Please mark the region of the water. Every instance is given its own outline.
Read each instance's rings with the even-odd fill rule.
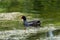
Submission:
[[[32,29],[28,29],[30,30],[14,30],[4,31],[0,31],[0,39],[9,40],[7,39],[11,40],[15,39],[13,40],[19,40],[19,39],[23,40],[24,39],[29,35],[31,34],[29,33],[36,33],[37,31],[36,29],[36,31]]]
[[[39,32],[42,32],[40,33],[45,32],[49,31],[50,28],[46,27],[44,28],[36,28],[38,29],[34,28],[33,28],[25,30],[15,30],[17,29],[13,30],[5,31],[0,31],[0,39],[7,40],[27,40],[25,39],[31,35],[31,34],[35,34]],[[35,40],[50,40],[51,38],[49,36],[48,38],[46,34],[43,38],[42,35],[44,34],[40,35],[42,37],[40,37]],[[60,38],[60,34],[59,34],[55,36],[54,35],[52,36],[54,40],[59,40]],[[55,30],[55,29],[54,28],[54,30]],[[47,30],[48,31],[46,31],[46,30]],[[52,32],[52,34],[53,34],[53,33]]]

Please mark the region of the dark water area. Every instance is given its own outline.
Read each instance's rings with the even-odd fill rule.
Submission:
[[[48,32],[44,32],[42,33],[32,34],[28,37],[25,39],[30,40],[38,40],[36,39],[40,40],[42,37],[42,40],[49,37],[49,36]],[[53,33],[53,36],[57,36],[60,35],[60,29],[56,30],[55,30],[51,33]]]

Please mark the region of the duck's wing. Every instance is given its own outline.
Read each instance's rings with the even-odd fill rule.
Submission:
[[[32,21],[27,22],[29,23],[40,23],[40,21],[38,20],[34,20]]]

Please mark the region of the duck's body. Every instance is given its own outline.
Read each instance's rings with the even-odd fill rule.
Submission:
[[[39,20],[28,21],[30,22],[27,21],[25,16],[22,16],[23,22],[25,27],[27,27],[31,26],[32,27],[36,27],[41,26],[41,24]]]

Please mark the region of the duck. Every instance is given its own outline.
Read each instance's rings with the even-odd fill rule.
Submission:
[[[23,25],[26,27],[41,27],[41,23],[40,20],[39,20],[27,21],[27,20],[26,16],[22,16],[21,18],[23,21]]]

